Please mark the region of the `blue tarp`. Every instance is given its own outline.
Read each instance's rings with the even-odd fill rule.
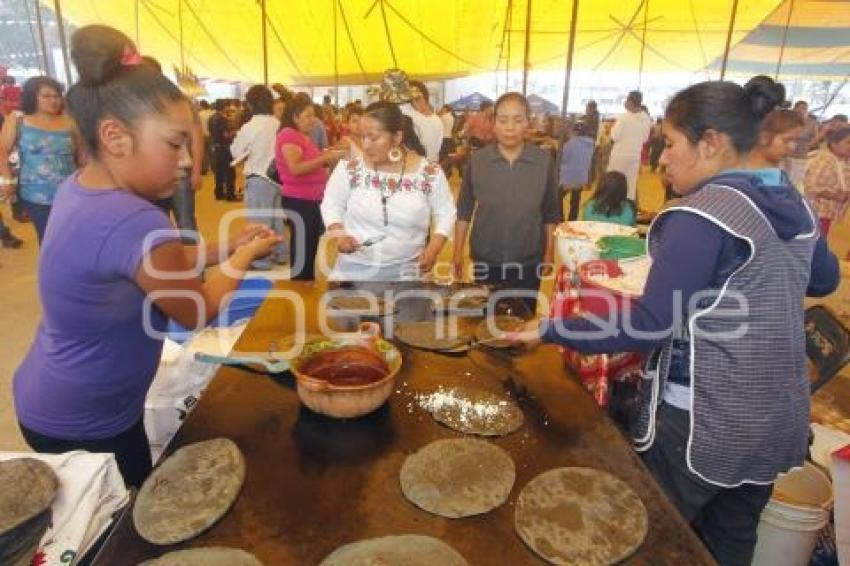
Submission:
[[[542,97],[536,94],[532,94],[527,97],[532,113],[538,115],[559,113],[560,109],[557,105]]]
[[[466,96],[449,103],[448,105],[455,111],[468,109],[473,110],[478,110],[481,104],[486,101],[488,102],[492,102],[492,100],[479,92],[474,93]]]

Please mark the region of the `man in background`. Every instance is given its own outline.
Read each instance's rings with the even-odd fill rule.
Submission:
[[[235,201],[235,172],[231,164],[232,160],[230,149],[234,134],[228,119],[225,115],[227,104],[225,100],[219,99],[214,102],[214,112],[208,121],[208,127],[211,143],[211,163],[215,179],[215,200],[222,200]]]
[[[637,207],[637,183],[640,169],[642,149],[650,134],[651,128],[651,119],[647,113],[642,110],[642,93],[638,91],[630,91],[626,99],[625,104],[626,112],[618,116],[611,132],[611,137],[613,145],[607,167],[607,171],[618,171],[626,177],[628,186],[627,196]]]
[[[430,105],[429,98],[429,92],[425,84],[420,81],[410,81],[410,85],[415,94],[413,100],[408,104],[401,105],[400,109],[406,115],[410,117],[413,122],[414,131],[425,149],[427,159],[434,162],[438,162],[440,157],[440,150],[443,140],[443,122]]]
[[[210,168],[210,140],[208,124],[209,119],[213,113],[211,106],[206,100],[201,100],[199,104],[199,110],[198,115],[203,136],[204,152],[201,173],[206,174]]]

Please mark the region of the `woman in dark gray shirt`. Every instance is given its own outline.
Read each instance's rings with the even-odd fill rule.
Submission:
[[[530,121],[530,109],[526,98],[517,92],[501,95],[495,105],[494,143],[474,152],[466,168],[458,201],[458,215],[455,229],[454,268],[456,278],[462,279],[464,248],[470,224],[474,220],[470,244],[474,278],[479,282],[501,284],[504,289],[516,290],[521,294],[532,313],[536,310],[536,298],[541,276],[550,273],[553,260],[554,240],[553,232],[562,215],[551,156],[548,152],[526,142],[525,137]]]

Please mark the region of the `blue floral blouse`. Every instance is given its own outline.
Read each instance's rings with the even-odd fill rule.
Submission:
[[[19,173],[20,195],[22,199],[35,204],[52,205],[59,184],[76,169],[73,137],[70,130],[45,130],[23,123],[18,148],[21,166]]]

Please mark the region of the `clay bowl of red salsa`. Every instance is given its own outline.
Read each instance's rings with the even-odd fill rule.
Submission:
[[[357,343],[351,343],[322,340],[306,344],[303,352],[292,362],[292,371],[296,378],[297,392],[302,403],[315,412],[338,418],[352,418],[370,413],[385,403],[395,387],[395,379],[401,367],[401,352],[387,341],[379,340],[371,347],[365,347]]]

